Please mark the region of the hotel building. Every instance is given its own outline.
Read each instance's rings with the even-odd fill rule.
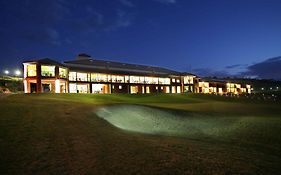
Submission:
[[[101,94],[120,93],[138,94],[157,93],[185,93],[192,92],[196,93],[233,94],[251,93],[251,86],[234,83],[226,82],[205,81],[195,75],[188,73],[184,73],[167,69],[161,67],[140,65],[93,59],[89,55],[83,54],[79,54],[75,60],[65,61],[62,64],[48,58],[30,61],[26,61],[23,63],[24,71],[24,93],[43,93],[47,92],[52,93],[97,93]]]

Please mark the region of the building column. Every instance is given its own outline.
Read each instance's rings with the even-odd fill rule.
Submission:
[[[37,93],[41,93],[42,92],[42,88],[41,77],[42,79],[41,72],[41,65],[40,64],[36,64],[36,76],[37,74],[36,79],[36,89]]]
[[[130,85],[128,83],[127,88],[128,94],[131,94]]]
[[[89,83],[90,85],[89,84],[90,88],[89,86],[90,92],[91,94],[92,92],[92,83]]]
[[[115,89],[116,87],[115,88],[114,84],[110,84],[110,90],[112,94],[113,92],[113,85],[114,87]]]

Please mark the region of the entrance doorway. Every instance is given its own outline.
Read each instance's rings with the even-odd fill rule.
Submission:
[[[92,84],[92,93],[102,94],[106,94],[109,93],[109,85],[107,84]]]
[[[35,83],[30,83],[30,93],[36,93],[37,91],[37,87],[36,89],[37,84]]]

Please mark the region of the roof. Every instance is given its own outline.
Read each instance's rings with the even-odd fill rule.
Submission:
[[[148,75],[155,76],[155,75],[159,76],[176,75],[180,75],[180,72],[174,71],[166,68],[153,66],[149,66],[136,64],[131,64],[112,61],[101,60],[93,59],[85,59],[81,60],[77,60],[65,61],[64,64],[72,70],[89,71],[93,72],[110,73],[130,74],[143,75]]]
[[[37,63],[51,65],[61,66],[65,67],[65,65],[63,64],[48,58],[43,58],[45,59],[34,60],[24,61],[24,63]]]
[[[204,78],[200,78],[201,81],[212,82],[222,83],[226,83],[226,81],[222,79],[217,79],[205,77]]]
[[[197,77],[198,76],[189,72],[182,72],[181,75],[183,76],[190,75],[188,76],[193,76]]]

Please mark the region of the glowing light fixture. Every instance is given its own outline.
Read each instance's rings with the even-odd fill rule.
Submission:
[[[21,71],[17,70],[15,70],[15,75],[17,76],[21,75]]]
[[[5,70],[4,72],[7,76],[10,72],[8,70]]]

